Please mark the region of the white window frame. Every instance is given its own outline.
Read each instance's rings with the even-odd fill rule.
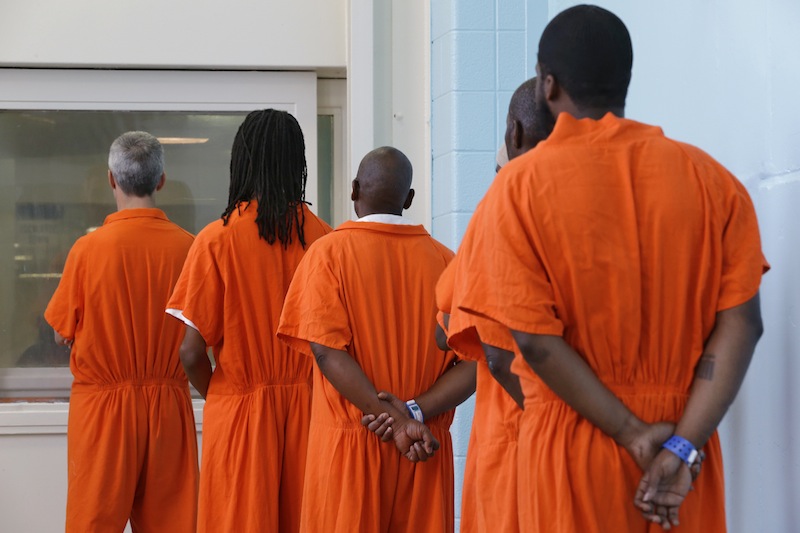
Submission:
[[[314,205],[317,201],[317,75],[313,72],[170,71],[160,70],[0,69],[0,109],[21,110],[184,111],[211,112],[249,111],[269,107],[284,110],[295,116],[304,133],[309,177],[306,192],[306,199]],[[72,376],[68,368],[10,368],[0,369],[0,395],[13,398],[63,399],[69,396]]]
[[[334,192],[331,200],[332,218],[335,227],[345,221],[355,219],[355,214],[350,196],[351,188],[351,181],[355,176],[348,176],[347,157],[348,153],[346,129],[347,105],[347,87],[345,79],[319,79],[318,84],[318,115],[333,115],[333,170]]]

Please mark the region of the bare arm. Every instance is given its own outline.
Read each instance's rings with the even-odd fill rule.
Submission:
[[[372,383],[355,360],[345,351],[335,349],[314,343],[310,343],[318,366],[325,377],[344,397],[352,403],[366,415],[372,415],[376,417],[382,413],[388,413],[393,420],[392,433],[396,444],[401,453],[406,454],[414,441],[419,440],[413,437],[407,438],[409,429],[416,436],[421,435],[426,452],[431,455],[440,445],[424,425],[408,418],[405,413],[400,411],[389,402],[379,399],[377,391]]]
[[[447,335],[438,323],[436,326],[435,335],[436,344],[438,348],[444,351],[448,351],[450,349],[447,343]]]
[[[763,329],[760,310],[760,299],[757,293],[752,299],[739,306],[717,313],[715,326],[706,344],[704,352],[695,369],[695,375],[686,407],[674,433],[688,440],[698,449],[702,448],[716,429],[738,392]],[[676,524],[677,518],[677,509],[690,489],[691,483],[687,478],[685,464],[673,453],[663,449],[656,457],[643,476],[636,493],[635,502],[648,518],[664,523],[669,520]]]
[[[187,325],[185,334],[179,352],[182,365],[187,376],[190,382],[205,400],[207,393],[209,384],[213,371],[210,360],[207,353],[207,346],[203,338],[198,331]]]
[[[637,417],[600,381],[583,358],[568,345],[562,337],[529,334],[516,331],[511,331],[528,363],[544,382],[564,401],[590,422],[613,439],[628,452],[642,470],[648,470],[661,456],[661,446],[673,433],[676,425],[664,422],[649,424],[644,422]],[[661,524],[665,530],[678,523],[677,508],[678,503],[655,509],[649,508],[647,503],[639,506],[646,518]],[[692,478],[690,470],[686,468],[682,479],[688,482],[687,491]]]
[[[760,308],[760,298],[757,293],[752,299],[739,306],[717,313],[715,326],[706,344],[704,353],[697,364],[688,402],[684,413],[676,428],[676,434],[690,440],[698,450],[704,445],[714,432],[733,401],[739,390],[753,355],[756,345],[762,334],[763,330]]]
[[[435,331],[435,335],[436,343],[438,348],[444,351],[448,351],[450,349],[447,343],[447,334],[443,328],[437,323]],[[449,327],[449,319],[450,317],[449,313],[443,313],[443,320],[445,328]]]
[[[647,425],[634,415],[598,378],[583,358],[560,337],[547,335],[536,335],[515,331],[511,331],[526,361],[543,381],[563,400],[585,418],[622,446],[629,449],[636,437]]]
[[[459,361],[441,376],[436,381],[429,389],[415,398],[425,418],[428,419],[455,408],[466,400],[475,392],[477,363],[473,361]]]
[[[476,381],[477,363],[472,361],[460,361],[443,374],[428,390],[414,398],[425,419],[431,418],[444,412],[455,408],[462,403],[474,393],[476,388]],[[385,442],[393,439],[393,430],[391,426],[396,420],[387,412],[377,415],[366,413],[362,420],[362,424],[375,433]],[[410,417],[405,401],[386,391],[381,391],[378,395],[379,399],[389,402],[398,411],[404,413],[405,417]]]
[[[490,372],[496,381],[501,385],[517,404],[522,409],[524,409],[524,396],[522,392],[520,381],[518,376],[511,372],[510,368],[514,358],[514,353],[497,347],[482,343],[483,349],[488,366]]]

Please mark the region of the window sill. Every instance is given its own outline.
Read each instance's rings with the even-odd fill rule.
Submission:
[[[0,435],[61,434],[65,435],[67,431],[67,423],[70,403],[61,401],[39,402],[15,401],[12,403],[0,403]],[[204,400],[192,400],[196,427],[198,434],[201,430]]]

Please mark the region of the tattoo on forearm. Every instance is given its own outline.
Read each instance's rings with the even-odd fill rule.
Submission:
[[[698,378],[711,381],[713,378],[715,363],[715,356],[712,354],[704,354],[700,359],[695,370],[695,376]]]

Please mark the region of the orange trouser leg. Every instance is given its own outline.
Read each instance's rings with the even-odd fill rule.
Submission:
[[[302,504],[303,484],[305,473],[311,405],[310,387],[306,385],[285,387],[282,402],[282,412],[284,416],[283,460],[281,471],[279,503],[280,515],[279,533],[296,533],[300,531],[300,521]]]
[[[134,533],[192,533],[196,532],[198,479],[197,444],[196,430],[189,391],[184,386],[154,385],[141,388],[148,415],[146,446],[138,486],[131,513],[131,526]]]
[[[138,451],[137,412],[140,407],[133,386],[120,387],[89,392],[73,390],[70,401],[68,428],[68,484],[66,526],[66,533],[121,532],[129,518],[135,494],[140,460]]]
[[[310,387],[304,383],[265,386],[243,395],[210,394],[205,405],[202,461],[199,502],[198,529],[199,533],[266,531],[280,533],[295,533],[299,530],[299,518],[308,434]]]
[[[466,462],[462,487],[462,493],[460,523],[460,533],[477,533],[479,530],[478,513],[478,488],[476,475],[478,466],[477,462],[478,448],[478,428],[476,428],[477,421],[473,419],[472,427],[467,452]]]

